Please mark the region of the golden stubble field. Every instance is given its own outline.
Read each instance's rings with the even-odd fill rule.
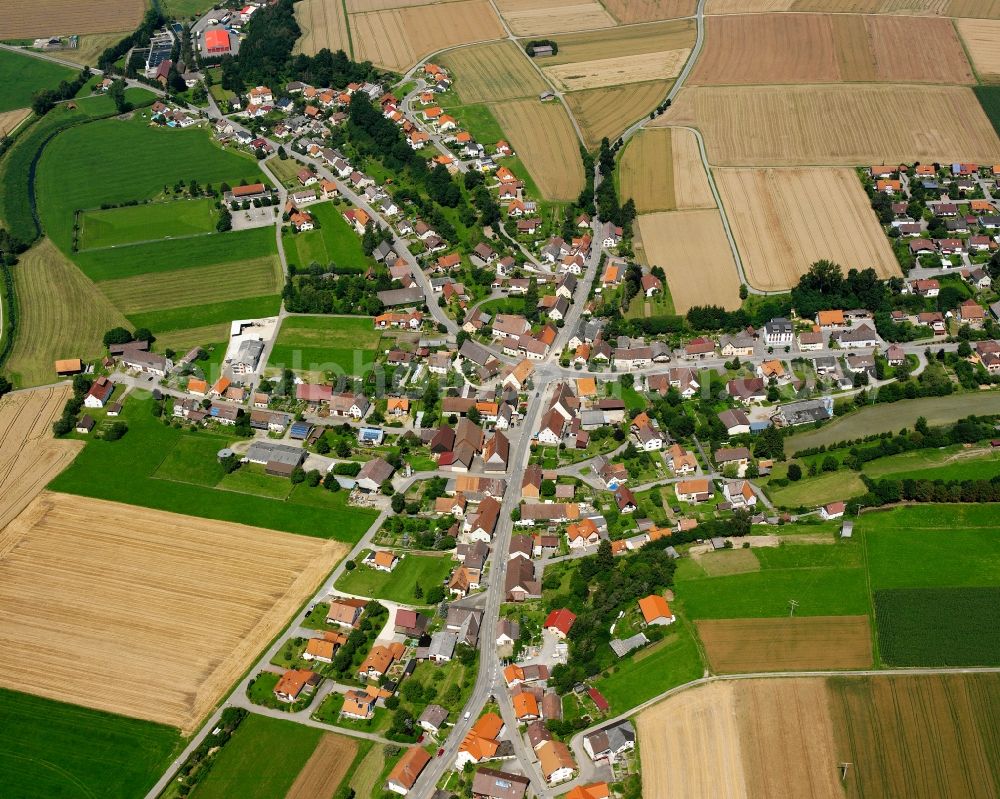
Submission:
[[[533,36],[551,33],[559,33],[612,27],[617,23],[597,0],[497,0],[497,7],[514,34],[518,36]]]
[[[682,89],[672,106],[650,125],[667,127],[677,125],[698,127],[704,136],[710,163],[716,166],[840,165],[849,166],[872,163],[950,162],[956,158],[981,163],[993,163],[1000,148],[1000,140],[971,90],[967,87],[855,84],[812,86],[698,87]]]
[[[705,49],[691,75],[692,84],[717,85],[739,85],[860,81],[971,84],[975,79],[961,43],[950,20],[937,18],[832,14],[790,14],[722,15],[708,18]]]
[[[873,268],[882,279],[900,275],[899,265],[854,170],[847,168],[792,168],[788,169],[714,169],[714,177],[741,256],[749,284],[764,290],[788,290],[817,260],[826,259],[842,265],[845,270]]]
[[[589,61],[583,61],[544,68],[545,72],[557,87],[564,91],[572,91],[606,87],[630,83],[673,78],[678,75],[691,52],[688,48],[634,55],[626,55]]]
[[[326,732],[320,740],[312,754],[286,795],[284,799],[332,799],[344,776],[351,765],[358,749],[357,739]]]
[[[697,629],[713,671],[721,673],[870,668],[873,662],[870,624],[867,616],[812,617],[703,620],[697,622]]]
[[[665,99],[674,81],[653,81],[644,83],[632,83],[619,86],[566,93],[565,99],[583,133],[585,145],[588,149],[595,149],[600,145],[602,138],[606,137],[613,141],[632,123],[655,109]]]
[[[0,138],[11,135],[18,127],[31,113],[30,109],[25,108],[0,112]]]
[[[348,549],[345,544],[87,498],[46,492],[39,495],[0,535],[0,685],[102,710],[178,726],[184,735],[192,731]]]
[[[536,98],[503,102],[492,107],[494,116],[545,198],[555,200],[571,200],[576,198],[583,187],[584,175],[579,153],[579,141],[565,109],[559,102],[540,103]]]
[[[493,102],[526,97],[535,97],[549,87],[532,64],[525,52],[511,41],[503,41],[455,49],[438,59],[439,63],[450,71],[455,81],[455,88],[463,103]]]
[[[718,305],[731,310],[740,307],[739,278],[718,209],[705,210],[673,211],[638,215],[637,226],[648,266],[657,265],[664,269],[677,313],[682,314],[695,305]]]
[[[137,27],[142,18],[145,8],[144,0],[91,0],[85,3],[52,0],[30,3],[8,0],[0,6],[0,39],[33,38],[60,35],[100,33],[125,30],[132,31]]]
[[[697,6],[697,0],[604,0],[604,5],[608,10],[620,23],[625,25],[659,20],[693,16]]]
[[[957,19],[956,25],[969,52],[975,67],[979,75],[984,81],[995,82],[1000,80],[1000,20],[987,20]]]
[[[296,51],[312,55],[325,47],[334,52],[340,48],[349,54],[351,49],[347,18],[342,2],[332,2],[328,0],[302,0],[294,6],[296,19],[301,29],[302,33],[296,44]]]
[[[0,399],[0,531],[28,505],[49,481],[69,465],[84,445],[80,440],[54,440],[51,424],[61,416],[65,402],[73,395],[69,383],[7,395]],[[5,551],[0,547],[0,559]]]
[[[690,130],[679,128],[654,128],[643,130],[629,142],[619,163],[622,198],[632,198],[640,214],[662,211],[703,209],[716,207],[701,159],[695,134]]]
[[[459,0],[453,2],[397,8],[353,14],[349,18],[355,61],[367,60],[390,69],[403,71],[434,52],[459,45],[503,38],[505,31],[489,0]]]
[[[808,12],[914,15],[933,15],[945,17],[1000,18],[1000,0],[708,0],[705,13],[711,15],[793,11]]]

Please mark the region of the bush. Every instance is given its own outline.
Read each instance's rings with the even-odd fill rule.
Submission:
[[[797,464],[793,463],[788,466],[787,476],[790,481],[795,482],[801,479],[802,475],[802,468]]]

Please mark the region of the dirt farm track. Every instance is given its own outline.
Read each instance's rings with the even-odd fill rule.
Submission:
[[[189,734],[345,553],[345,544],[87,498],[44,492],[0,533],[0,685],[102,710],[162,722]],[[39,680],[39,652],[66,652],[67,656],[47,658]]]

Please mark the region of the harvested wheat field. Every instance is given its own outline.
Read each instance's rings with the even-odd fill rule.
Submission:
[[[713,671],[721,673],[870,668],[872,664],[871,633],[867,616],[704,620],[697,622],[698,631]]]
[[[628,55],[591,61],[584,61],[545,68],[547,75],[557,87],[565,91],[572,91],[598,88],[636,82],[674,78],[679,74],[690,53],[690,48],[637,55]]]
[[[711,17],[707,22],[706,46],[691,76],[692,83],[706,85],[737,85],[866,81],[934,83],[975,83],[972,71],[950,20],[935,18],[817,14],[771,14]]]
[[[1000,82],[1000,21],[992,20],[982,20],[960,19],[955,21],[959,32],[971,56],[974,65],[981,79],[986,82]]]
[[[26,108],[21,108],[4,112],[0,112],[0,139],[12,134],[17,128],[31,113],[30,109]]]
[[[806,12],[918,15],[949,17],[1000,18],[1000,0],[707,0],[705,14],[735,14],[791,11]]]
[[[426,5],[431,3],[448,2],[452,0],[344,0],[348,13],[358,13],[370,11],[381,10],[422,5]]]
[[[497,7],[515,35],[520,36],[533,36],[544,34],[612,27],[617,23],[597,0],[497,0]]]
[[[672,107],[650,124],[657,126],[687,125],[699,128],[704,136],[710,163],[719,166],[832,165],[903,162],[950,163],[958,153],[970,161],[992,163],[1000,149],[1000,140],[970,88],[899,85],[856,85],[824,86],[698,87],[682,89]]]
[[[348,20],[343,3],[335,0],[302,0],[295,5],[295,17],[301,29],[302,33],[296,44],[296,51],[312,55],[325,47],[332,51],[343,50],[347,53],[351,54],[351,43],[348,27]]]
[[[332,799],[343,778],[353,761],[358,749],[357,739],[326,732],[320,740],[317,746],[285,796],[285,799]]]
[[[356,61],[370,60],[377,65],[402,72],[434,52],[458,45],[503,38],[505,32],[489,0],[461,0],[453,2],[369,12],[350,15],[349,22]]]
[[[700,156],[696,136],[692,131],[679,128],[656,128],[644,130],[631,139],[623,154],[619,168],[621,182],[620,191],[622,198],[633,198],[639,214],[660,211],[701,209],[716,207]]]
[[[674,81],[654,81],[643,83],[634,83],[618,86],[567,93],[565,99],[583,133],[585,146],[589,149],[597,148],[604,137],[614,140],[630,125],[637,120],[646,116],[664,100],[672,87]]]
[[[693,16],[697,5],[697,0],[604,0],[604,5],[607,10],[623,25]]]
[[[664,269],[677,313],[682,314],[695,305],[719,305],[731,310],[740,307],[738,275],[718,210],[708,210],[678,211],[644,214],[637,217],[637,223],[648,266],[658,265]]]
[[[527,97],[535,97],[548,87],[523,50],[510,41],[504,41],[456,49],[438,59],[439,63],[451,71],[455,88],[464,103],[492,102]]]
[[[995,786],[1000,784],[1000,674],[953,674],[917,676],[900,675],[831,678],[828,683],[838,762],[852,762],[846,781],[847,797],[906,797],[910,799],[936,799],[943,797],[994,799],[997,795]]]
[[[736,708],[748,797],[752,799],[798,799],[805,796],[814,799],[842,799],[843,792],[839,782],[835,745],[825,680],[816,678],[794,678],[790,679],[765,679],[740,681],[736,687]]]
[[[7,1],[3,3],[0,15],[0,40],[42,37],[61,35],[100,33],[125,29],[132,31],[137,27],[142,18],[145,8],[144,0],[91,0],[87,3],[71,2],[67,0],[44,0],[33,3]]]
[[[651,24],[637,25],[607,30],[574,33],[552,37],[558,44],[559,51],[555,56],[538,59],[537,63],[544,68],[569,63],[590,61],[616,57],[624,54],[639,55],[693,47],[696,37],[695,23],[690,19]]]
[[[82,441],[53,438],[51,424],[61,416],[64,404],[73,395],[69,383],[6,395],[0,401],[0,532],[28,505],[49,481],[62,471],[72,461],[83,446]],[[0,559],[5,551],[0,547]]]
[[[564,107],[557,102],[542,103],[532,99],[510,101],[493,106],[492,110],[496,119],[545,199],[558,200],[574,200],[583,187],[584,178],[582,164],[579,154],[579,140]]]
[[[0,535],[0,655],[0,685],[94,708],[169,724],[189,735],[347,550],[344,544],[70,495],[42,493]],[[67,657],[45,658],[43,679],[39,679],[39,652],[67,652]]]
[[[14,341],[7,367],[17,385],[26,386],[50,383],[55,377],[53,370],[55,359],[74,357],[92,359],[104,353],[102,334],[116,326],[128,327],[128,321],[106,296],[46,237],[21,256],[18,265],[12,269],[20,316],[18,333]]]
[[[841,264],[845,270],[873,268],[882,279],[899,275],[899,266],[855,172],[846,168],[803,168],[795,169],[714,169],[715,180],[750,284],[762,290],[788,290],[817,260],[826,259]]]
[[[637,717],[636,730],[642,758],[642,796],[646,799],[702,799],[745,799],[747,795],[736,710],[736,686],[731,681],[711,683],[684,691],[641,712]]]

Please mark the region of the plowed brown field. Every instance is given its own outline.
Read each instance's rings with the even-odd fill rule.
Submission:
[[[950,20],[913,17],[818,14],[756,14],[712,17],[707,22],[706,47],[690,77],[693,84],[716,85],[744,85],[778,83],[812,83],[854,81],[938,83],[975,83],[970,66]]]
[[[714,175],[750,284],[765,291],[790,289],[815,261],[825,259],[841,264],[846,269],[872,267],[882,279],[899,275],[899,266],[855,172],[847,168],[809,169],[715,169]]]
[[[630,24],[692,16],[695,12],[698,0],[604,0],[604,5],[613,16],[622,24]]]
[[[674,211],[639,215],[636,220],[648,266],[658,265],[664,269],[676,310],[681,315],[694,305],[717,305],[730,309],[739,308],[739,279],[718,210]]]
[[[331,799],[354,759],[358,747],[356,739],[330,733],[326,733],[320,740],[312,754],[286,795],[284,799]]]
[[[70,495],[42,493],[0,535],[0,655],[0,685],[79,705],[170,724],[189,734],[347,550],[344,544]]]
[[[99,33],[135,29],[141,20],[145,9],[145,0],[90,0],[86,3],[63,0],[44,0],[35,3],[7,1],[3,3],[0,12],[0,39],[13,39],[43,37],[59,35]]]
[[[847,617],[813,617],[707,620],[697,622],[698,632],[713,670],[722,673],[869,668],[872,664],[871,632],[867,615]]]
[[[73,394],[69,384],[42,388],[8,395],[0,399],[0,532],[28,505],[47,483],[68,466],[83,446],[83,442],[72,440],[57,440],[53,437],[51,425],[61,415],[64,404]],[[0,558],[5,553],[0,546]]]
[[[378,65],[401,71],[415,64],[421,59],[437,51],[463,44],[503,38],[504,30],[489,0],[460,0],[460,1],[369,12],[349,15],[349,20],[356,61],[369,60]]]
[[[735,166],[814,165],[849,165],[916,161],[950,163],[958,153],[971,162],[992,163],[1000,149],[1000,140],[971,90],[963,87],[858,84],[817,86],[696,87],[682,89],[671,108],[651,124],[655,126],[694,126],[704,134],[710,164]]]

